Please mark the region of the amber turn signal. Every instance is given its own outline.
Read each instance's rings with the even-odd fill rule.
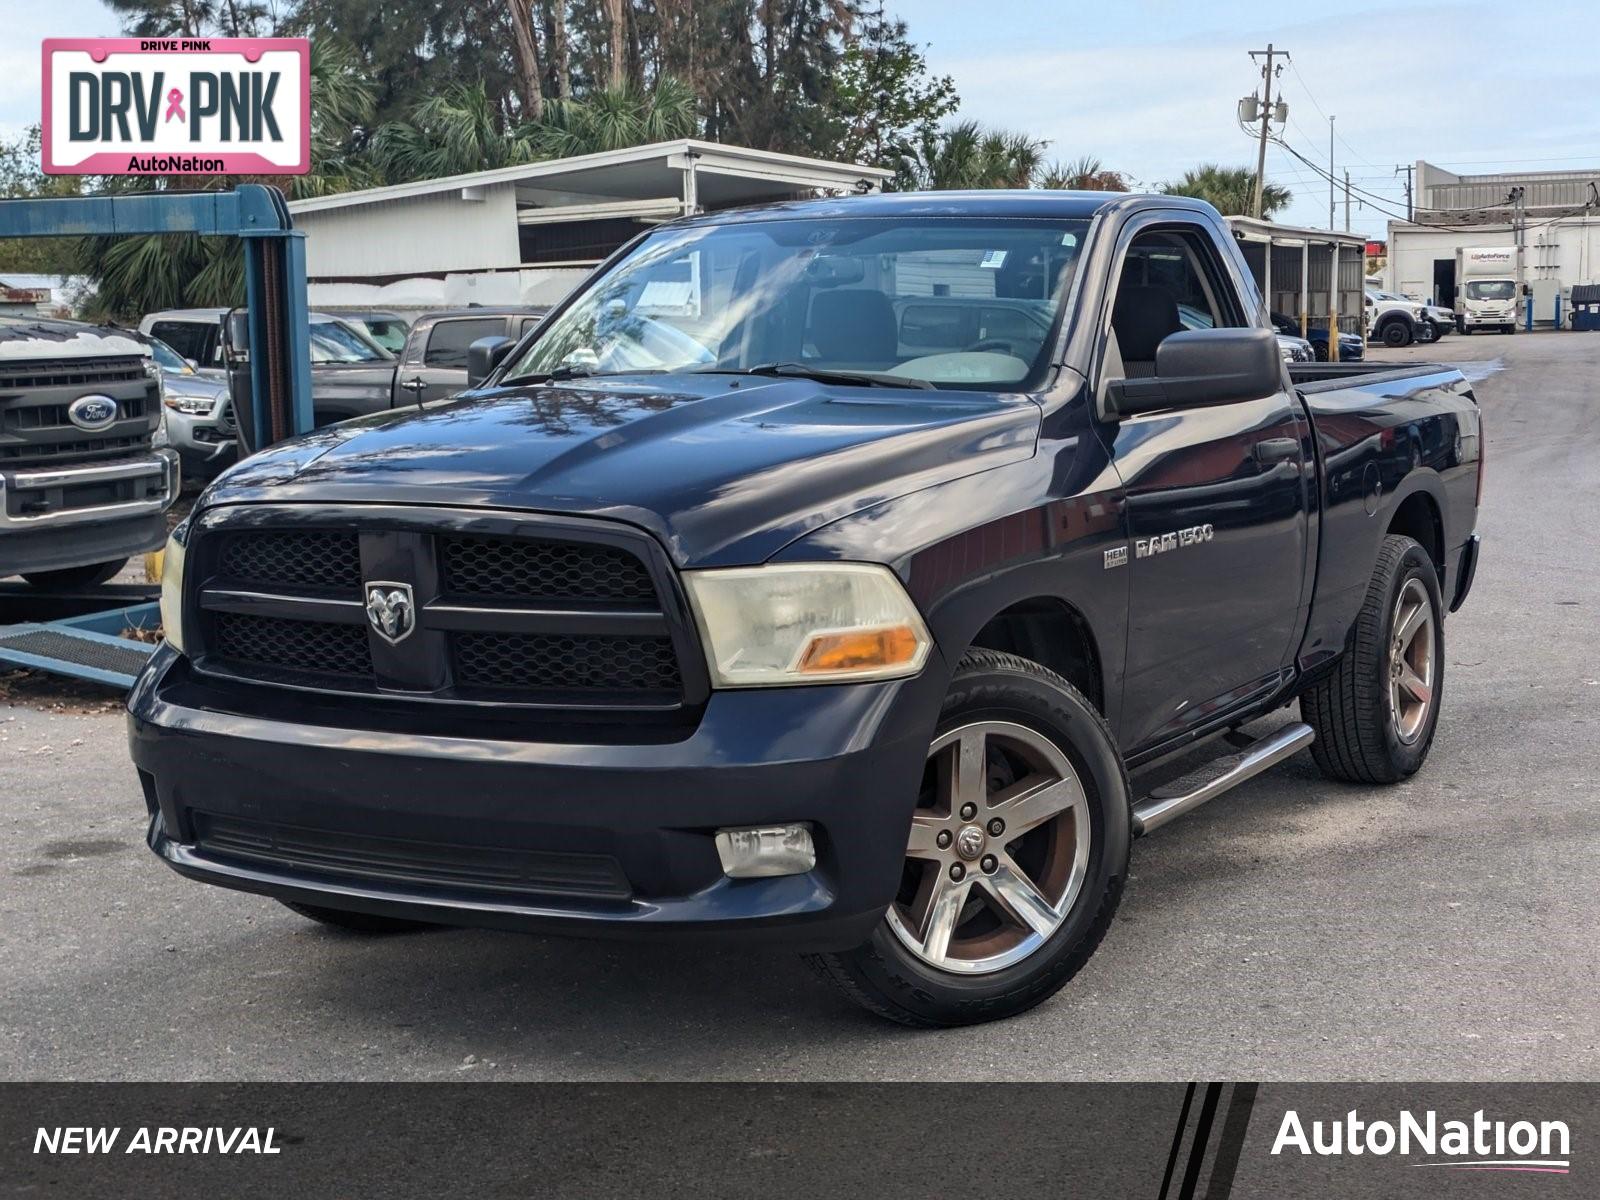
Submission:
[[[797,669],[800,674],[826,673],[876,669],[911,663],[918,655],[919,641],[916,631],[906,625],[896,625],[877,629],[854,630],[814,634],[799,658]]]

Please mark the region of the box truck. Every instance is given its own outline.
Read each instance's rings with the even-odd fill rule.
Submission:
[[[1461,331],[1469,334],[1479,329],[1492,328],[1507,333],[1515,333],[1518,318],[1517,249],[1512,246],[1499,247],[1463,247],[1456,251],[1456,315]]]

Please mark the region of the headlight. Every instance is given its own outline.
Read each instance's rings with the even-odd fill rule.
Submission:
[[[164,638],[178,652],[183,653],[182,634],[182,604],[186,543],[189,527],[186,521],[173,530],[167,541],[162,560],[161,591],[159,608]]]
[[[145,356],[142,361],[144,371],[148,377],[158,380],[162,379],[162,370],[160,365],[152,356]]]
[[[886,679],[916,674],[925,662],[932,641],[923,620],[892,571],[879,565],[797,563],[687,572],[684,577],[705,648],[714,687],[753,687]]]
[[[186,415],[195,416],[209,416],[215,402],[215,397],[173,395],[169,393],[164,396],[164,404],[168,408]]]

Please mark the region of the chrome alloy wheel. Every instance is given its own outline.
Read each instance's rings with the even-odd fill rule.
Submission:
[[[929,752],[919,807],[914,813],[901,889],[886,918],[897,939],[922,962],[939,970],[967,974],[989,974],[1022,961],[1044,944],[1069,916],[1083,886],[1089,855],[1089,805],[1077,772],[1062,751],[1041,733],[1010,721],[983,721],[958,727],[936,739]]]
[[[1397,599],[1391,623],[1389,650],[1389,681],[1391,717],[1395,734],[1402,744],[1414,744],[1425,728],[1432,708],[1436,676],[1434,616],[1428,593],[1421,580],[1414,577],[1407,580]]]

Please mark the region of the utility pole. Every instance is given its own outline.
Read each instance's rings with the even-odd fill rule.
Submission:
[[[1516,296],[1514,300],[1513,313],[1520,318],[1522,314],[1521,306],[1524,305],[1526,225],[1525,190],[1521,185],[1512,188],[1510,196],[1513,206],[1513,224],[1516,261]]]
[[[1277,52],[1270,42],[1266,50],[1254,50],[1249,52],[1252,62],[1262,55],[1265,61],[1262,70],[1264,88],[1260,114],[1260,130],[1258,146],[1258,156],[1251,212],[1255,218],[1260,219],[1262,211],[1266,149],[1273,115],[1272,86],[1274,78],[1283,70],[1281,63],[1274,66],[1275,57],[1288,58],[1288,52]],[[1279,115],[1278,121],[1285,120],[1284,115]]]
[[[1412,175],[1415,165],[1408,164],[1403,166],[1397,166],[1394,173],[1398,174],[1404,170],[1406,178],[1405,186],[1407,218],[1408,222],[1414,222],[1412,191]]]
[[[1351,226],[1351,199],[1349,170],[1345,168],[1344,175],[1345,232],[1350,232]]]
[[[1329,169],[1328,173],[1329,187],[1329,231],[1335,230],[1335,184],[1334,155],[1334,125],[1335,117],[1330,115],[1328,119],[1330,128],[1329,151]]]

